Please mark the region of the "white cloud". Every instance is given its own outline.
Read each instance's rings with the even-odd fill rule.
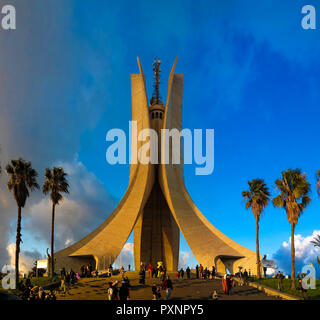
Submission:
[[[320,256],[320,248],[315,247],[311,242],[316,236],[320,234],[320,230],[314,230],[312,235],[306,236],[305,237],[300,234],[294,235],[295,247],[296,272],[301,272],[302,267],[307,264],[311,263],[319,270],[317,262],[316,263],[317,256]],[[288,241],[284,241],[281,246],[273,256],[275,263],[279,268],[280,270],[286,272],[284,273],[290,274],[291,270],[291,236]]]
[[[101,181],[80,162],[76,158],[71,162],[59,162],[54,165],[63,167],[68,174],[68,179],[70,187],[70,194],[66,195],[64,200],[56,207],[55,216],[55,246],[56,250],[62,249],[85,236],[105,220],[112,211],[115,205],[115,201],[106,190]],[[32,233],[40,240],[45,239],[49,245],[51,228],[51,216],[52,204],[49,197],[44,198],[42,197],[38,202],[33,204],[26,210],[28,217],[25,224],[25,228]]]
[[[131,270],[135,269],[134,268],[134,244],[132,243],[126,243],[119,255],[115,261],[113,266],[116,268],[121,268],[122,266],[126,269],[127,269],[129,264],[131,265]]]
[[[41,255],[39,252],[35,251],[31,252],[29,251],[21,251],[19,257],[19,272],[24,274],[28,274],[28,272],[32,270],[35,261],[41,259]],[[13,242],[7,246],[7,250],[9,257],[9,264],[13,266],[15,266],[15,250],[16,246]]]
[[[190,261],[189,261],[191,257],[191,252],[183,251],[180,252],[179,260],[178,269],[182,268],[185,269],[188,267],[186,266],[190,266]]]

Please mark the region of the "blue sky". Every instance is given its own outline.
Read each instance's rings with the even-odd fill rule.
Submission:
[[[14,135],[2,136],[0,142],[5,159],[21,154],[41,168],[59,162],[73,162],[75,157],[97,181],[115,203],[121,199],[128,185],[129,166],[111,166],[105,162],[105,153],[108,145],[105,141],[106,132],[112,128],[121,128],[128,131],[128,122],[131,118],[130,73],[138,73],[136,57],[140,57],[146,76],[149,98],[152,92],[152,63],[155,55],[162,60],[161,95],[165,98],[169,73],[176,55],[179,59],[175,72],[184,73],[183,126],[187,128],[215,128],[215,169],[211,176],[196,176],[193,165],[185,165],[185,179],[187,188],[196,205],[217,228],[236,241],[254,250],[255,246],[255,225],[252,213],[245,210],[240,193],[247,188],[247,181],[254,178],[264,178],[274,194],[274,182],[284,169],[300,167],[306,173],[312,186],[312,202],[299,221],[295,233],[307,237],[320,228],[320,203],[314,187],[314,172],[320,168],[319,128],[320,30],[302,30],[301,25],[301,7],[311,2],[295,1],[164,1],[154,3],[150,1],[49,1],[45,3],[34,0],[30,6],[11,0],[17,9],[17,30],[10,34],[0,30],[3,51],[0,55],[0,71],[5,77],[1,80],[3,91],[2,106],[6,106],[6,133],[12,121],[17,127]],[[290,237],[290,228],[285,212],[268,206],[260,224],[261,254],[274,254]],[[26,230],[26,249],[37,249],[33,234]],[[97,226],[110,211],[99,214],[90,227]],[[14,114],[26,113],[29,107],[32,113],[15,122]],[[181,251],[189,251],[186,243],[182,240]],[[56,134],[49,134],[52,125]],[[44,248],[47,240],[42,239]]]

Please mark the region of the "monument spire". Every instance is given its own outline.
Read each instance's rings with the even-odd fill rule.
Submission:
[[[162,104],[159,87],[160,83],[160,73],[161,71],[160,66],[161,62],[159,58],[155,58],[153,64],[154,78],[154,82],[153,86],[154,90],[150,102],[151,105]]]

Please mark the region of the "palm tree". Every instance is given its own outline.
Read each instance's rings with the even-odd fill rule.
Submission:
[[[317,192],[320,198],[320,168],[318,171],[317,169],[316,176],[316,186]]]
[[[310,184],[308,183],[306,175],[302,173],[300,169],[289,169],[282,172],[282,178],[275,181],[275,184],[280,193],[281,194],[273,199],[273,205],[279,208],[283,208],[286,210],[287,218],[291,226],[291,289],[295,291],[295,251],[294,236],[295,228],[298,222],[298,220],[303,211],[311,201],[311,199],[308,195],[310,191]]]
[[[255,217],[256,223],[256,246],[257,268],[257,276],[260,280],[261,276],[261,272],[259,246],[259,223],[261,215],[263,211],[269,203],[270,197],[269,189],[263,179],[253,179],[252,181],[248,181],[249,191],[243,191],[242,194],[243,197],[246,202],[245,206],[248,210],[250,207]]]
[[[313,243],[315,247],[320,247],[320,234],[318,234],[311,243]],[[320,261],[319,257],[317,257],[317,261],[320,267]]]
[[[320,169],[318,170],[317,171],[315,177],[316,175],[316,187],[319,198],[320,196]],[[320,235],[317,235],[312,242],[313,243],[315,247],[320,247]],[[319,257],[317,257],[317,261],[320,267],[320,261]]]
[[[45,180],[42,189],[43,193],[46,194],[50,193],[50,198],[52,202],[52,212],[51,235],[51,275],[54,276],[54,230],[55,210],[55,206],[59,204],[59,203],[63,198],[62,193],[69,193],[69,185],[66,178],[67,175],[61,167],[55,167],[52,169],[47,168],[45,171]]]
[[[6,167],[6,172],[9,176],[9,180],[7,184],[8,190],[13,193],[14,198],[16,201],[18,208],[17,228],[16,239],[15,266],[16,273],[15,274],[15,280],[16,288],[18,288],[19,276],[19,259],[21,236],[21,210],[25,205],[26,201],[29,196],[29,191],[33,191],[40,188],[36,180],[38,174],[32,167],[31,162],[26,161],[21,158],[17,160],[12,160]]]

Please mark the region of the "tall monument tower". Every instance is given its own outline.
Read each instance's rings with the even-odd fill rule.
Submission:
[[[217,272],[225,272],[226,267],[232,272],[237,272],[239,266],[250,269],[254,275],[256,268],[256,260],[255,253],[230,239],[218,230],[206,219],[193,202],[184,185],[184,176],[182,154],[180,151],[180,164],[161,164],[144,163],[132,160],[137,158],[137,154],[145,141],[138,139],[139,133],[151,128],[157,131],[160,138],[160,129],[182,129],[182,112],[183,74],[175,74],[176,60],[169,76],[167,96],[164,104],[161,100],[159,88],[160,78],[160,61],[156,59],[153,65],[154,75],[154,91],[149,105],[147,95],[145,77],[138,57],[139,74],[131,74],[132,116],[132,120],[136,122],[137,130],[131,132],[131,160],[129,185],[125,194],[117,207],[103,223],[86,237],[67,248],[56,253],[56,270],[63,267],[78,270],[82,264],[92,263],[99,269],[105,269],[114,262],[133,230],[134,234],[134,251],[135,269],[139,269],[141,261],[146,262],[150,261],[154,264],[159,261],[163,261],[169,271],[174,271],[178,269],[179,249],[179,236],[181,232],[199,263],[206,267],[216,266]],[[158,153],[159,160],[163,151],[159,146]]]

